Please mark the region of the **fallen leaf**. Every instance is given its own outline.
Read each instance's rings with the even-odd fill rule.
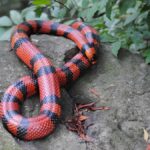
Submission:
[[[94,141],[93,138],[90,137],[86,135],[82,134],[78,135],[80,136],[80,139],[85,141],[86,142],[93,142]]]
[[[147,129],[146,131],[143,127],[144,135],[144,139],[147,143],[149,136],[149,135],[147,131]]]
[[[88,128],[89,127],[93,125],[95,123],[91,123],[91,124],[87,126],[86,127],[85,122],[89,117],[84,115],[85,110],[93,110],[91,111],[100,110],[108,110],[111,108],[103,106],[101,107],[97,107],[95,106],[96,102],[91,102],[93,103],[83,104],[75,104],[74,111],[74,115],[70,118],[69,118],[64,122],[68,130],[73,132],[77,133],[81,140],[82,140],[86,142],[92,142],[93,140],[92,138],[88,136],[86,132]]]
[[[90,91],[90,92],[97,97],[100,97],[100,95],[95,88],[92,88],[88,90]]]
[[[93,106],[97,103],[95,102],[91,102],[93,103],[84,104],[80,104],[76,107],[80,110],[81,109],[85,109]]]
[[[79,120],[82,121],[84,121],[88,119],[88,117],[87,116],[81,115],[80,117],[79,115]]]
[[[99,110],[110,110],[110,107],[102,106],[100,107],[91,107],[88,109],[94,111]]]

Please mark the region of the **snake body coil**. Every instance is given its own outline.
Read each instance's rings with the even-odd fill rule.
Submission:
[[[25,140],[32,140],[39,139],[48,135],[53,131],[61,115],[61,107],[60,103],[61,101],[60,86],[64,86],[69,83],[77,79],[90,65],[95,63],[96,49],[100,48],[99,47],[99,37],[96,31],[91,27],[86,25],[81,22],[75,22],[69,26],[50,21],[43,21],[31,20],[20,24],[16,27],[11,37],[11,47],[15,50],[17,55],[29,68],[33,70],[34,76],[26,76],[22,78],[8,88],[4,94],[0,104],[0,116],[2,120],[4,126],[10,133],[19,138]],[[59,36],[63,36],[75,42],[77,46],[80,50],[74,57],[60,68],[55,68],[49,59],[42,54],[41,50],[36,47],[31,43],[29,38],[31,34],[51,34]],[[40,114],[37,116],[29,118],[23,117],[20,113],[20,104],[28,97],[34,95],[39,90],[41,108],[40,109]]]

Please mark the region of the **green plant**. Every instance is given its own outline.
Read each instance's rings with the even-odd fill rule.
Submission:
[[[36,13],[36,18],[40,16],[44,11],[47,15],[47,18],[60,22],[68,24],[77,19],[83,20],[86,24],[89,24],[98,30],[100,34],[101,42],[107,42],[112,44],[112,53],[117,57],[120,48],[128,49],[130,52],[140,54],[145,57],[146,63],[150,63],[150,5],[150,0],[79,0],[31,0],[31,4],[35,7],[34,8],[33,12]],[[8,22],[6,26],[11,24],[7,17],[7,22]],[[2,33],[5,31],[2,29],[0,31]]]
[[[146,59],[146,63],[150,63],[150,6],[150,0],[79,0],[81,1],[75,0],[69,0],[61,1],[53,0],[47,6],[47,3],[51,1],[47,0],[42,0],[46,2],[43,6],[42,1],[38,0],[33,0],[32,2],[37,8],[38,11],[44,7],[50,11],[49,16],[52,19],[56,19],[64,23],[69,23],[75,19],[79,18],[86,23],[89,24],[98,30],[99,30],[102,43],[103,42],[107,42],[112,43],[112,53],[117,57],[120,48],[128,49],[130,52],[135,53],[142,54]]]
[[[28,20],[37,19],[48,20],[48,15],[45,13],[44,12],[39,15],[41,16],[36,15],[35,9],[37,9],[34,6],[26,8],[20,12],[15,10],[11,10],[9,13],[9,18],[8,16],[4,16],[0,17],[0,41],[9,40],[10,38],[11,32],[12,34],[13,29],[15,26],[16,25],[24,21]]]

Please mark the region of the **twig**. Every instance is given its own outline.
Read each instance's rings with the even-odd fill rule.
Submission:
[[[63,3],[59,1],[55,0],[54,1],[62,5],[69,10],[71,9],[68,7]]]
[[[91,102],[93,103],[83,104],[75,104],[74,111],[74,116],[69,119],[68,119],[64,122],[68,130],[73,131],[71,132],[75,132],[79,135],[80,139],[81,139],[86,142],[92,142],[93,140],[92,138],[88,136],[86,132],[88,128],[94,124],[95,123],[92,123],[87,126],[86,127],[85,122],[89,117],[84,115],[83,113],[84,113],[83,109],[92,110],[90,111],[103,110],[108,110],[111,108],[103,106],[99,107],[97,107],[95,106],[96,102]]]

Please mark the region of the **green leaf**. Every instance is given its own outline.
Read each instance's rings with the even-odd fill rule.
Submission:
[[[146,50],[143,52],[143,57],[145,57],[145,60],[148,65],[150,62],[150,48]]]
[[[142,50],[146,48],[146,45],[144,41],[142,42],[137,43],[133,42],[129,47],[129,51],[131,51],[133,53],[139,54],[139,50]]]
[[[37,16],[39,17],[42,13],[42,8],[39,6],[38,6],[35,11]]]
[[[77,9],[77,8],[75,7],[71,9],[69,13],[72,18],[76,13]],[[64,11],[66,15],[66,9],[64,9],[63,12],[64,15]],[[63,17],[64,17],[64,16],[63,15]]]
[[[150,0],[144,0],[144,2],[148,5],[150,5]]]
[[[121,47],[121,41],[118,41],[112,44],[112,51],[113,55],[117,57],[118,55],[118,53]]]
[[[119,4],[120,13],[122,14],[126,13],[127,9],[132,7],[135,6],[136,2],[136,0],[121,0],[121,2]]]
[[[59,19],[63,19],[66,13],[66,9],[64,8],[63,8],[59,10],[58,17]]]
[[[108,0],[106,6],[106,15],[110,20],[111,14],[111,13],[113,5],[113,0]]]
[[[94,7],[88,9],[87,12],[87,20],[91,20],[89,19],[93,18],[94,15],[97,10],[97,5],[92,6]]]
[[[26,13],[25,18],[25,20],[32,20],[36,18],[36,13],[33,11],[28,11],[30,12]]]
[[[138,13],[133,13],[133,14],[127,17],[124,23],[125,26],[131,23],[132,22],[138,17],[139,13],[137,12]]]
[[[149,12],[146,20],[148,25],[149,31],[150,29],[150,12]]]
[[[13,27],[9,28],[7,31],[6,29],[6,33],[5,31],[1,37],[0,36],[0,41],[9,41],[10,39],[10,37],[14,28],[15,27]]]
[[[144,50],[145,51],[141,54],[145,57],[150,56],[150,49],[148,49]]]
[[[150,32],[149,31],[144,29],[143,34],[143,39],[145,40],[149,40],[150,38]]]
[[[79,13],[79,17],[82,17],[87,19],[87,21],[90,21],[93,17],[95,13],[99,8],[99,6],[97,5],[92,6],[94,7],[88,8],[87,8]]]
[[[105,26],[105,24],[103,22],[101,17],[97,18],[91,18],[90,20],[86,21],[87,24],[97,28],[99,29],[103,29]]]
[[[63,22],[64,24],[68,25],[72,24],[75,20],[70,20]]]
[[[150,56],[146,57],[145,60],[146,64],[149,64],[150,62]]]
[[[0,26],[4,27],[8,27],[12,25],[12,22],[9,17],[5,16],[1,17],[0,18]]]
[[[141,32],[133,31],[135,32],[131,33],[130,37],[134,43],[138,45],[138,44],[142,44],[143,42],[143,34]]]
[[[89,4],[89,0],[82,0],[82,4],[81,4],[83,8],[87,7]]]
[[[106,32],[107,33],[100,33],[101,41],[107,43],[108,42],[112,43],[116,41],[116,39],[112,36]]]
[[[53,7],[49,10],[51,10],[51,16],[55,17],[56,18],[57,18],[60,10],[60,8],[55,6],[56,7]]]
[[[3,35],[6,30],[7,29],[5,29],[1,27],[0,28],[0,37],[3,36]]]
[[[33,0],[32,3],[33,5],[40,6],[50,5],[51,4],[51,0]]]
[[[144,20],[145,21],[146,20],[148,15],[148,11],[144,11],[146,12],[140,12],[139,15],[136,20],[136,24],[142,24]]]
[[[18,11],[14,10],[11,10],[10,12],[10,16],[14,24],[18,24],[22,22],[23,22],[22,16],[21,15]]]
[[[146,2],[143,6],[141,11],[146,12],[144,11],[150,10],[150,5],[147,5]]]
[[[67,0],[66,5],[68,8],[72,9],[74,7],[78,7],[76,6],[75,6],[73,1],[71,0]]]
[[[40,17],[41,20],[49,20],[48,15],[47,14],[43,12]]]
[[[28,7],[24,9],[21,11],[21,15],[23,18],[30,12],[35,12],[36,7],[34,6],[30,6],[32,7]]]

